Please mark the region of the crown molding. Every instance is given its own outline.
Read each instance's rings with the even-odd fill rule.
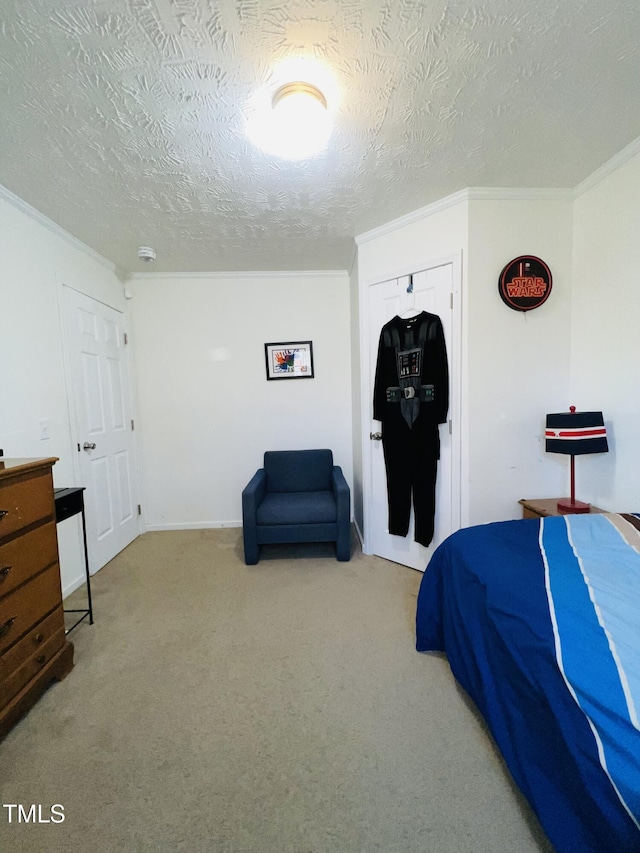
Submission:
[[[570,188],[512,188],[472,187],[467,190],[468,200],[507,201],[572,201],[574,191]]]
[[[584,180],[574,188],[573,197],[577,198],[595,186],[634,157],[640,152],[640,136],[607,161]]]
[[[468,190],[461,190],[417,210],[402,216],[380,226],[358,235],[354,238],[357,246],[393,232],[398,229],[414,223],[468,200]]]
[[[122,271],[112,262],[77,238],[2,185],[0,183],[0,199],[5,201],[13,207],[23,213],[53,234],[63,240],[74,248],[84,253],[119,277],[122,277]]]
[[[259,279],[286,278],[327,277],[344,276],[349,274],[345,268],[336,270],[268,271],[231,271],[227,272],[221,271],[197,272],[165,272],[149,273],[140,272],[130,273],[125,281],[148,280],[188,279],[193,280],[253,278]]]
[[[552,188],[511,188],[471,187],[459,191],[419,209],[355,237],[355,241],[358,246],[371,240],[376,239],[406,226],[420,221],[459,204],[477,200],[494,201],[533,201],[537,200],[552,201],[571,201],[573,197],[573,190],[569,188],[562,189]]]

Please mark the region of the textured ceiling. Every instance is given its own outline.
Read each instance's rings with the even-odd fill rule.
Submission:
[[[573,187],[640,134],[640,2],[631,0],[314,0],[0,0],[0,183],[125,271],[175,271],[333,269],[349,267],[354,251],[353,237],[465,187]],[[281,62],[302,57],[322,62],[331,78],[327,93],[335,127],[327,150],[312,160],[290,163],[262,153],[246,138],[245,125],[260,94],[273,92],[282,81]],[[142,266],[135,249],[140,244],[156,247],[158,258],[153,266]]]

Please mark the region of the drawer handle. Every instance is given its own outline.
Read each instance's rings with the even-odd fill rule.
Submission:
[[[1,568],[0,569],[0,580],[4,580],[11,570],[13,566],[5,566]]]
[[[9,631],[13,625],[17,618],[18,617],[12,617],[5,622],[0,628],[0,637],[5,636]]]
[[[40,655],[36,660],[36,661],[39,665],[43,665],[46,661],[46,655]]]
[[[34,641],[38,644],[42,643],[44,639],[44,635],[40,634],[39,634],[34,637]]]
[[[0,510],[0,521],[6,516],[10,513],[9,512],[8,510]]]

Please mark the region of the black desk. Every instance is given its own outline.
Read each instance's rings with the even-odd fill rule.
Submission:
[[[84,614],[64,633],[68,634],[88,616],[90,624],[94,624],[90,584],[90,578],[86,532],[85,512],[83,494],[85,487],[72,487],[68,488],[58,488],[54,489],[56,521],[58,523],[72,516],[80,513],[82,517],[82,524],[88,604],[88,609],[65,609],[64,613],[79,613]]]

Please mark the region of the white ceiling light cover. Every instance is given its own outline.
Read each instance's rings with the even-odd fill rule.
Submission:
[[[335,87],[326,69],[310,60],[301,59],[282,64],[274,75],[276,86],[267,87],[256,96],[251,117],[247,123],[247,134],[253,144],[266,153],[288,160],[300,160],[312,157],[320,152],[326,147],[331,135],[332,122],[323,83],[333,95]]]

